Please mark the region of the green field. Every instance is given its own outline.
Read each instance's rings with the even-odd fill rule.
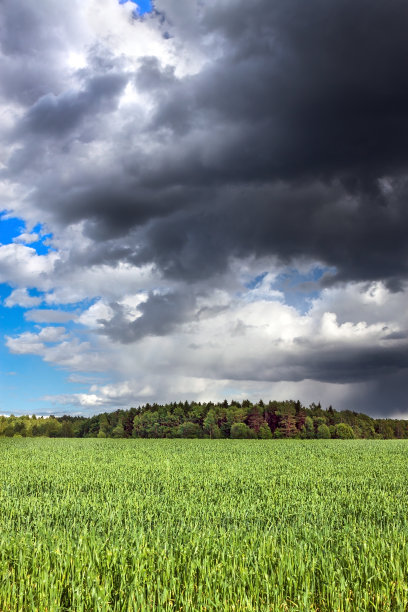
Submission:
[[[188,440],[4,439],[0,439],[0,611],[127,610],[378,610],[403,611],[408,609],[408,441]]]

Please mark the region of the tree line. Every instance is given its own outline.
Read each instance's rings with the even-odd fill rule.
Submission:
[[[304,406],[298,401],[274,401],[253,403],[248,400],[242,402],[225,400],[221,403],[179,402],[164,404],[148,404],[127,410],[107,412],[90,417],[64,415],[44,417],[28,416],[0,416],[0,437],[67,437],[90,438],[226,438],[269,439],[273,438],[324,439],[334,438],[341,439],[363,438],[370,439],[408,439],[408,421],[400,419],[375,419],[364,414],[351,411],[337,411],[330,406],[324,410],[320,403]]]

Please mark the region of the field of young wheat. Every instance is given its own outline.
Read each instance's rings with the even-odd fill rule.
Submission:
[[[0,439],[0,611],[39,611],[226,610],[404,611],[408,609],[408,441],[274,440],[144,440],[50,439]]]

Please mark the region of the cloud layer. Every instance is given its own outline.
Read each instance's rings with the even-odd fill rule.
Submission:
[[[5,0],[0,19],[0,110],[4,118],[0,132],[0,191],[5,210],[25,221],[26,229],[10,244],[0,245],[0,279],[14,288],[4,305],[26,307],[26,320],[38,326],[8,337],[7,346],[15,354],[34,354],[71,372],[105,371],[111,379],[108,385],[93,385],[84,393],[58,397],[55,401],[85,408],[192,397],[217,399],[224,396],[296,396],[305,401],[319,400],[375,414],[405,412],[408,329],[405,311],[408,264],[407,230],[408,72],[407,4],[402,1],[335,0],[331,2],[291,0],[243,2],[239,0],[216,2],[157,0],[153,13],[135,20],[130,3],[121,5],[112,0],[73,1],[63,7],[47,1]],[[31,244],[52,232],[49,252],[40,255]],[[61,323],[67,328],[51,342],[44,337],[51,325]]]

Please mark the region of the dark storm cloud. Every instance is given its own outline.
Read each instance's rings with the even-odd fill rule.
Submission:
[[[133,342],[147,335],[164,336],[174,330],[176,326],[184,322],[191,313],[194,302],[192,297],[179,292],[175,292],[163,295],[151,293],[146,301],[138,306],[141,316],[130,323],[126,316],[126,308],[119,304],[109,304],[114,311],[114,315],[109,321],[105,320],[99,320],[98,323],[103,325],[103,329],[101,333],[108,335],[111,339],[125,344]]]
[[[174,68],[170,66],[162,67],[158,59],[155,56],[142,58],[140,65],[135,77],[135,82],[138,88],[138,89],[148,91],[150,92],[158,90],[162,91],[171,88],[179,82],[176,78]]]
[[[230,255],[276,255],[286,262],[300,254],[337,268],[339,280],[384,278],[394,290],[400,287],[399,278],[408,275],[405,233],[407,220],[405,168],[408,148],[408,43],[406,32],[408,5],[403,1],[375,2],[340,0],[333,2],[289,0],[278,2],[254,2],[251,7],[237,2],[202,10],[201,35],[213,34],[219,49],[217,61],[209,61],[198,74],[176,78],[172,68],[161,66],[157,59],[148,57],[141,62],[135,80],[137,87],[150,94],[155,107],[147,124],[128,123],[129,132],[116,133],[111,146],[117,150],[119,162],[109,177],[97,176],[82,189],[65,183],[63,195],[57,178],[37,190],[37,201],[42,208],[53,200],[52,213],[65,224],[85,219],[88,234],[97,241],[128,234],[135,226],[147,224],[139,253],[159,264],[166,273],[190,279],[196,274],[210,277],[226,267]],[[114,99],[126,83],[118,68],[110,64],[108,74],[88,81],[83,91],[44,95],[28,110],[24,124],[26,139],[31,132],[69,132],[82,120],[91,128],[95,109],[108,113],[102,101]],[[141,135],[157,145],[153,153],[138,149],[137,144]],[[121,144],[133,140],[135,148],[121,158]],[[388,192],[379,181],[384,177],[390,177]],[[43,194],[56,192],[55,198],[44,198]],[[219,244],[216,254],[209,246]]]
[[[0,93],[23,105],[35,103],[38,98],[51,92],[59,93],[63,87],[64,79],[64,72],[61,67],[61,60],[68,52],[70,40],[75,40],[78,23],[72,17],[72,12],[62,4],[47,0],[32,2],[28,0],[2,0],[0,15]]]
[[[255,2],[250,8],[245,4],[233,3],[221,10],[213,8],[205,12],[204,23],[221,34],[223,57],[202,70],[198,76],[182,80],[171,96],[160,104],[156,117],[157,124],[179,131],[193,126],[203,113],[220,122],[233,123],[242,129],[242,144],[246,146],[246,154],[236,158],[229,152],[230,164],[224,165],[226,176],[235,168],[235,178],[243,174],[253,180],[306,176],[351,175],[360,185],[405,163],[407,134],[408,67],[404,60],[407,50],[406,25],[408,17],[408,6],[402,1],[381,2],[341,0],[327,3],[315,0],[306,4],[298,0],[290,0],[283,2]],[[258,161],[255,165],[250,163],[253,153]]]
[[[14,2],[11,0],[4,0],[0,20],[0,49],[6,55],[12,56],[16,55],[21,56],[29,56],[40,49],[48,49],[59,45],[63,41],[58,36],[58,32],[56,28],[51,27],[47,30],[42,22],[46,10],[51,8],[50,4],[47,0],[42,3],[43,7],[27,1]]]
[[[347,195],[339,186],[325,187],[320,184],[298,185],[287,184],[260,188],[255,187],[229,188],[219,193],[216,206],[182,212],[167,219],[158,220],[146,230],[146,243],[136,257],[136,261],[147,261],[153,258],[169,276],[193,280],[195,276],[204,277],[224,270],[230,256],[243,257],[256,253],[259,257],[275,253],[283,263],[289,263],[292,257],[307,256],[337,268],[337,275],[324,277],[321,282],[328,284],[341,280],[385,279],[392,289],[397,287],[399,277],[406,277],[408,270],[408,245],[406,239],[408,217],[404,199],[390,201],[389,207],[377,206],[367,209],[360,202],[355,205],[347,201]]]
[[[408,130],[408,40],[406,33],[408,6],[402,1],[382,2],[348,1],[303,3],[291,0],[283,2],[258,2],[239,11],[235,3],[222,9],[212,8],[205,13],[204,24],[220,34],[224,53],[221,59],[205,68],[196,76],[186,78],[165,88],[165,94],[152,122],[153,129],[167,128],[180,137],[207,123],[209,133],[180,165],[157,169],[157,179],[167,180],[168,184],[192,182],[217,189],[217,206],[209,206],[208,241],[215,234],[222,250],[247,254],[275,253],[286,259],[301,253],[337,267],[339,279],[385,278],[398,287],[395,277],[407,275],[407,252],[405,232],[408,227],[405,180],[401,178],[407,160]],[[196,262],[206,259],[205,250],[200,252],[199,245],[206,242],[197,235],[204,231],[200,211],[178,219],[177,234],[197,237]],[[236,185],[249,191],[224,205],[226,185]],[[327,185],[327,193],[310,204],[311,184],[318,180]],[[387,175],[397,177],[393,192],[385,195],[377,181]],[[181,264],[178,250],[163,246],[163,258]],[[278,180],[286,181],[288,188],[280,193],[270,187]],[[152,250],[161,249],[154,237],[164,233],[153,228]],[[339,201],[337,184],[343,186],[343,204]],[[157,66],[151,66],[151,73],[158,82]],[[203,155],[208,142],[210,148],[205,160]],[[161,244],[175,244],[169,239]]]
[[[23,119],[19,129],[24,132],[28,131],[37,134],[59,135],[71,130],[90,113],[107,112],[116,106],[115,102],[127,83],[127,76],[119,74],[109,74],[93,78],[88,81],[86,89],[79,91],[69,91],[58,96],[48,94],[40,98],[29,110],[27,114]]]
[[[407,370],[398,370],[396,371],[373,379],[354,389],[344,407],[356,411],[362,411],[376,418],[408,418],[408,409],[406,400],[408,391],[407,376]]]
[[[300,382],[306,379],[323,382],[339,384],[362,383],[369,380],[379,380],[394,373],[408,371],[408,348],[406,340],[382,346],[340,341],[333,343],[307,338],[299,338],[295,340],[297,351],[287,350],[283,347],[276,351],[274,347],[270,347],[270,357],[264,351],[258,356],[254,356],[249,360],[242,357],[238,360],[210,360],[204,368],[200,363],[200,368],[209,377],[240,381],[248,380],[277,382],[284,381]],[[241,324],[240,334],[246,335],[249,328]]]
[[[341,346],[331,347],[327,349],[323,346],[317,346],[306,342],[304,348],[308,350],[307,363],[298,364],[301,379],[306,378],[339,384],[361,382],[367,380],[374,380],[398,371],[405,371],[408,367],[408,347],[406,342],[401,342],[396,345],[363,347],[357,346]]]

